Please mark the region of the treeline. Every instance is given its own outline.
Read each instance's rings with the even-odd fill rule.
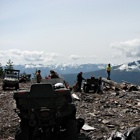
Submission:
[[[1,62],[0,65],[0,77],[2,77],[4,70],[5,69],[13,69],[13,65],[14,66],[12,61],[11,60],[10,58],[7,63],[6,61],[6,66],[4,67],[3,68]]]
[[[12,61],[11,60],[10,58],[7,63],[6,61],[6,66],[5,64],[4,68],[0,62],[0,78],[2,78],[4,73],[4,70],[7,69],[12,69],[10,70],[14,69],[14,65]],[[24,71],[21,75],[22,76],[28,76],[32,74],[28,74]],[[33,78],[36,78],[36,76],[37,68],[33,74]]]

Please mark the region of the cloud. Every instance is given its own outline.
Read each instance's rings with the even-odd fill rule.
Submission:
[[[92,55],[94,56],[88,55],[90,56],[84,56],[74,55],[70,55],[70,59],[75,60],[86,59],[90,59],[97,58],[97,56],[96,56]]]
[[[55,62],[60,60],[64,58],[63,57],[61,54],[55,53],[51,53],[43,52],[42,57],[43,57],[45,62],[50,63],[55,63]]]
[[[43,52],[42,51],[38,52],[40,51],[31,51],[33,52],[29,51],[23,51],[22,54],[23,58],[27,61],[42,61],[45,59],[42,57],[43,55],[42,56]]]
[[[124,56],[128,58],[133,58],[131,57],[135,58],[139,58],[140,56],[140,39],[132,39],[134,40],[130,40],[122,42],[116,42],[111,44],[110,46],[115,49],[119,50],[119,52],[118,52],[120,56],[122,55],[126,55]]]
[[[77,60],[81,58],[81,56],[77,55],[72,55],[71,54],[70,59],[75,60]]]
[[[61,64],[75,64],[92,63],[94,59],[95,61],[96,56],[88,56],[72,55],[64,55],[56,53],[49,53],[45,51],[26,51],[28,50],[23,51],[16,49],[12,49],[8,50],[0,50],[0,62],[3,66],[4,65],[8,62],[9,58],[15,64],[42,64],[48,66],[46,65],[52,64],[56,64],[54,65]]]
[[[57,60],[57,57],[59,57],[59,55],[54,53],[47,53],[43,51],[23,51],[15,49],[10,49],[12,50],[2,50],[0,51],[0,55],[1,63],[6,63],[10,58],[14,63],[14,64],[18,63],[17,64],[21,63],[19,64],[31,63],[35,63],[35,64],[40,62],[41,63],[53,62]]]
[[[39,63],[44,65],[53,64],[63,63],[68,62],[69,56],[64,56],[60,54],[56,53],[48,53],[44,51],[23,51],[16,49],[12,49],[8,50],[0,50],[0,63],[5,64],[7,63],[10,58],[11,60],[14,64],[29,64],[27,63],[39,64]]]

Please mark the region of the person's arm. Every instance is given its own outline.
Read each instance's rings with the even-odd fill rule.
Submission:
[[[82,77],[82,80],[84,80],[86,79]]]

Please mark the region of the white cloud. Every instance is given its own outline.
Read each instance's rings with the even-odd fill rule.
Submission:
[[[42,51],[23,51],[15,49],[10,49],[12,50],[1,50],[0,53],[1,63],[5,63],[4,64],[10,59],[15,63],[13,64],[19,64],[32,63],[36,64],[37,63],[44,63],[45,61],[50,62],[54,61],[56,59],[57,55],[53,54],[49,54],[45,53]]]
[[[77,55],[72,55],[69,57],[73,60],[77,60],[81,58],[81,56]]]
[[[64,63],[68,62],[69,63],[70,58],[71,60],[71,56],[64,56],[60,54],[56,53],[48,53],[44,51],[23,51],[15,49],[10,49],[12,50],[1,50],[0,53],[0,61],[1,59],[0,63],[5,64],[7,63],[10,58],[11,60],[14,64],[26,64],[24,63],[28,64],[29,63],[38,64],[38,63],[46,65],[49,64],[53,64]]]
[[[42,55],[43,53],[41,50],[40,52],[36,51],[31,51],[33,52],[29,51],[23,51],[22,54],[23,58],[27,61],[43,61],[44,60],[42,56],[44,55]]]
[[[92,61],[97,57],[95,56],[90,56],[68,55],[63,55],[56,53],[48,53],[45,51],[26,51],[28,50],[23,51],[16,49],[12,49],[8,50],[1,50],[0,53],[0,64],[1,62],[4,66],[8,61],[10,59],[15,64],[41,64],[45,65],[52,64],[58,65],[59,64],[79,64],[88,63],[92,63]]]
[[[110,46],[115,49],[119,50],[118,55],[119,53],[119,56],[123,55],[128,58],[133,58],[131,57],[136,58],[140,58],[140,39],[132,39],[134,40],[130,40],[122,42],[116,42],[111,44]]]
[[[90,55],[78,55],[74,54],[70,55],[64,55],[57,53],[49,53],[46,51],[32,51],[24,50],[24,51],[16,49],[4,50],[0,50],[0,63],[3,65],[7,64],[7,63],[10,58],[14,65],[15,64],[36,64],[34,65],[41,64],[46,65],[46,66],[51,64],[56,65],[60,64],[63,65],[63,64],[67,65],[71,64],[72,65],[76,64],[99,63],[106,63],[110,62],[111,63],[115,63],[112,61],[116,61],[116,65],[118,61],[119,60],[121,64],[124,60],[127,62],[133,58],[131,57],[135,58],[140,56],[140,48],[138,45],[133,47],[132,48],[132,44],[127,47],[122,46],[118,43],[117,43],[119,47],[118,48],[116,44],[114,44],[111,46],[118,50],[119,51],[114,51],[114,55],[113,53],[108,56],[109,57]]]
[[[70,55],[70,59],[75,60],[84,59],[88,60],[87,59],[97,58],[97,56],[93,56],[89,55],[90,56],[86,56],[80,55],[82,56],[76,55]]]

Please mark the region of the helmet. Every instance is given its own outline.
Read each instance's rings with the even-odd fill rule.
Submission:
[[[57,83],[54,85],[55,89],[61,88],[65,88],[64,84],[62,83]]]

